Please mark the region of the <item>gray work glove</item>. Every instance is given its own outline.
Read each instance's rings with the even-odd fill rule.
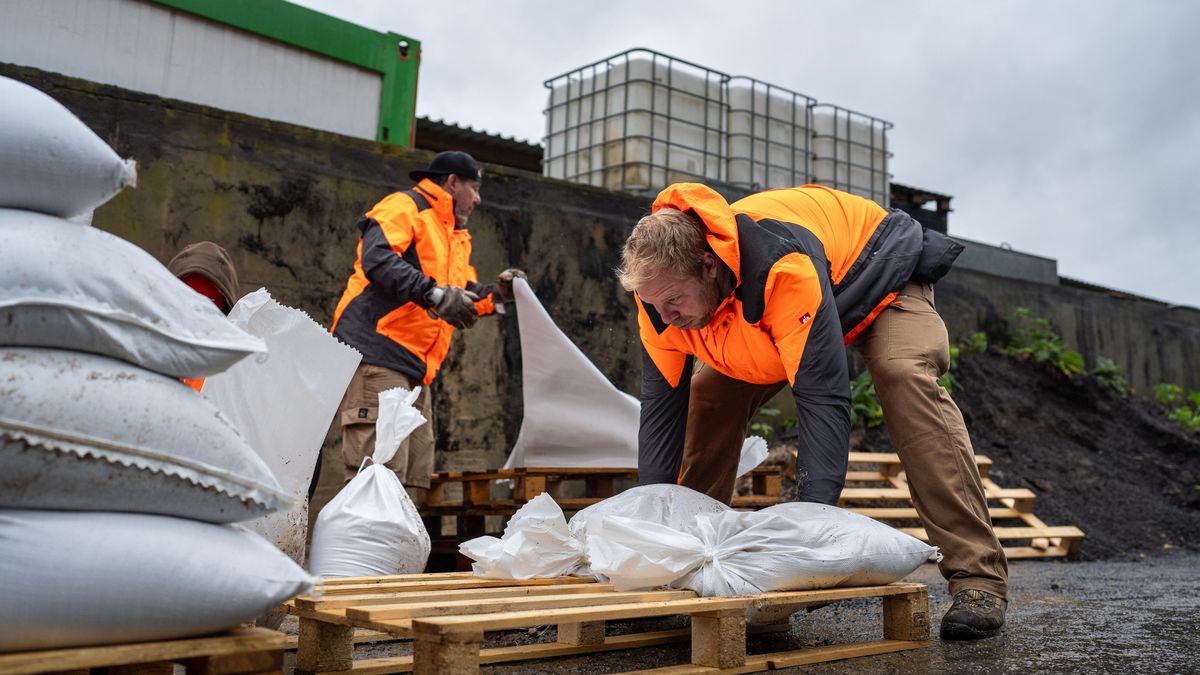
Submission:
[[[496,290],[501,300],[506,303],[510,303],[514,301],[513,290],[513,279],[518,278],[526,279],[527,276],[525,272],[517,268],[509,268],[499,274],[496,280]]]
[[[475,324],[479,317],[474,303],[479,300],[478,296],[462,288],[453,286],[444,286],[442,290],[441,298],[437,301],[433,308],[438,317],[457,328],[470,328]]]

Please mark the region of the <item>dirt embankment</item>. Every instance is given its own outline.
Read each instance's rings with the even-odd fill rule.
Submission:
[[[976,453],[993,458],[992,479],[1002,487],[1028,487],[1038,494],[1034,512],[1050,525],[1076,525],[1088,534],[1078,555],[1083,559],[1135,559],[1173,548],[1200,550],[1200,434],[1187,434],[1165,417],[1166,409],[1144,395],[1124,396],[1088,376],[1067,377],[1051,366],[1021,359],[993,350],[961,358],[954,373],[960,387],[953,395],[966,419]],[[856,450],[893,452],[883,425],[868,430]]]

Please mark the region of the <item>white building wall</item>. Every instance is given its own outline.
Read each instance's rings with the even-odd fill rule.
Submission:
[[[379,74],[165,7],[139,0],[21,0],[0,4],[0,61],[33,67],[75,77],[261,117],[373,140],[376,136],[382,79]]]

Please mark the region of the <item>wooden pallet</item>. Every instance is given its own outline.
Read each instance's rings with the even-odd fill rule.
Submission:
[[[976,463],[979,468],[994,530],[1009,559],[1060,557],[1074,553],[1086,535],[1075,526],[1050,527],[1033,513],[1036,495],[1033,491],[1021,488],[1013,489],[1002,488],[989,477],[992,462],[989,458],[977,455]],[[850,470],[847,477],[847,486],[842,493],[839,506],[897,526],[903,531],[924,541],[929,540],[923,527],[907,527],[896,521],[919,521],[916,509],[912,507],[911,492],[898,455],[891,453],[850,453]],[[905,506],[875,506],[882,502],[908,502]]]
[[[103,668],[106,675],[159,675],[171,675],[176,665],[182,666],[187,673],[206,674],[212,673],[243,674],[283,673],[283,653],[288,645],[287,635],[262,628],[240,628],[223,635],[199,638],[0,654],[0,674],[19,675],[39,673],[87,673],[94,668]]]
[[[692,591],[668,590],[623,593],[589,579],[574,577],[520,581],[479,579],[466,572],[331,580],[320,598],[300,597],[289,603],[289,610],[301,620],[296,673],[367,673],[406,672],[441,674],[478,672],[481,664],[531,660],[691,641],[691,664],[651,672],[708,672],[712,668],[749,672],[918,648],[929,645],[927,588],[922,584],[898,583],[885,586],[774,593],[723,598],[699,598]],[[746,610],[774,607],[799,608],[860,597],[883,597],[883,639],[852,644],[818,647],[764,655],[746,655]],[[353,661],[353,635],[356,628],[387,632],[399,639],[413,639],[413,655]],[[485,633],[557,624],[557,641],[502,648],[481,648]],[[664,630],[609,636],[605,634],[606,621],[676,616],[690,616],[691,629]],[[763,629],[786,630],[786,624]]]

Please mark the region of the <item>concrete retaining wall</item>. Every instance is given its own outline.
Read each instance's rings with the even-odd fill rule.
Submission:
[[[357,237],[353,221],[383,195],[408,186],[407,171],[428,161],[426,154],[170,100],[1,63],[0,74],[31,83],[61,101],[125,156],[139,162],[139,184],[97,211],[93,224],[133,241],[164,261],[191,241],[210,239],[228,248],[240,272],[243,293],[265,286],[283,303],[302,308],[326,326],[352,265]],[[625,390],[636,394],[640,368],[633,303],[611,275],[626,232],[649,205],[647,200],[553,180],[523,171],[487,166],[482,192],[484,202],[471,221],[476,267],[485,278],[509,266],[522,266],[552,316],[604,373]],[[1055,323],[1090,362],[1104,354],[1117,361],[1141,391],[1164,380],[1200,390],[1200,311],[1170,308],[1160,303],[956,270],[938,288],[938,301],[953,336],[960,337],[999,320],[1013,306],[1028,306]],[[514,317],[490,318],[458,336],[435,389],[440,469],[486,468],[501,464],[516,437],[521,414],[519,344]]]

